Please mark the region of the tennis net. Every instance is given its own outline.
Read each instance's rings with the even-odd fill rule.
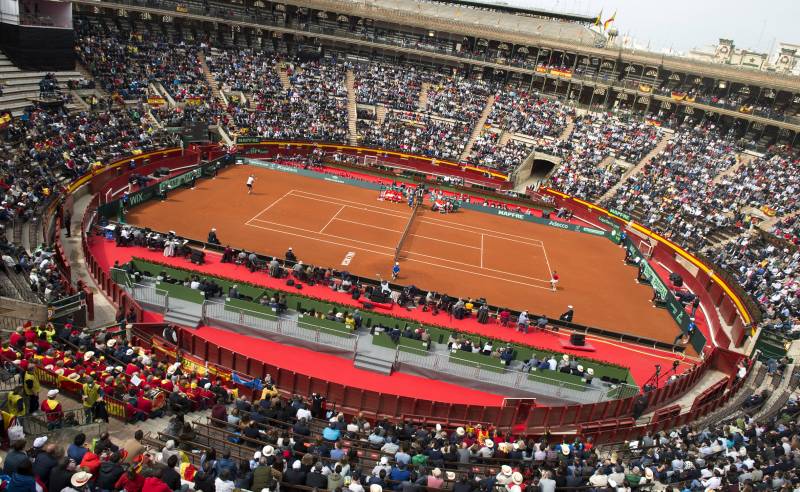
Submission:
[[[401,249],[406,238],[409,232],[411,226],[419,208],[419,204],[415,202],[412,211],[402,235],[396,247],[393,262],[397,261],[400,255]]]

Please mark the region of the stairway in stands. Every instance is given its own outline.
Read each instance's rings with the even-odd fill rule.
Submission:
[[[347,102],[348,112],[348,125],[349,135],[348,140],[350,145],[357,145],[358,141],[357,128],[357,104],[354,86],[355,82],[354,72],[349,68],[346,73]]]
[[[612,153],[602,159],[597,165],[597,167],[601,169],[605,169],[614,164],[616,157],[613,153]]]
[[[423,82],[420,88],[419,98],[418,105],[418,110],[424,112],[427,108],[428,92],[430,88],[431,84],[428,82]]]
[[[385,119],[388,112],[387,107],[381,104],[377,104],[375,107],[376,121],[376,126],[381,126]]]
[[[754,158],[753,156],[740,153],[736,155],[736,163],[718,174],[712,181],[713,184],[718,184],[726,177],[737,172],[739,168],[750,163]]]
[[[282,85],[285,90],[289,90],[292,86],[286,68],[283,64],[275,65],[275,69],[277,72]]]
[[[212,95],[225,106],[227,106],[227,101],[224,97],[215,78],[213,76],[207,64],[205,53],[202,51],[198,51],[197,58],[201,66],[205,78],[211,89]]]
[[[393,360],[388,360],[384,358],[376,357],[361,353],[357,353],[354,362],[354,367],[361,369],[379,373],[385,375],[391,375],[393,368]]]
[[[487,99],[484,108],[479,119],[474,124],[470,137],[459,158],[461,162],[465,161],[470,154],[475,142],[484,130],[484,127],[496,99],[496,95],[492,94],[486,97]]]
[[[568,122],[565,128],[562,132],[557,140],[564,141],[568,140],[574,129],[575,125],[575,121],[573,117],[567,117]]]
[[[0,52],[0,84],[3,88],[3,94],[0,98],[0,113],[9,112],[14,116],[21,116],[25,108],[33,105],[33,100],[39,96],[39,81],[49,72],[39,71],[28,71],[17,68],[6,55]],[[67,91],[67,82],[71,80],[79,80],[84,77],[77,71],[59,71],[53,73],[58,81],[58,85],[63,91]],[[74,104],[67,104],[67,110],[78,109]]]
[[[646,155],[634,166],[625,173],[623,175],[619,182],[612,187],[603,195],[599,198],[598,202],[602,202],[614,196],[617,191],[626,181],[630,177],[638,174],[651,159],[665,149],[672,135],[671,133],[664,133],[661,138],[661,139],[651,151]]]

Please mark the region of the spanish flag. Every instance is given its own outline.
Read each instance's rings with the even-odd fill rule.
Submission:
[[[603,31],[608,30],[609,26],[614,22],[616,14],[616,10],[613,15],[603,23]]]
[[[602,8],[600,12],[598,15],[595,20],[594,25],[596,26],[600,26],[602,22],[601,19],[603,11]]]

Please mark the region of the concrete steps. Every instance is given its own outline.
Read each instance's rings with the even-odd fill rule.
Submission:
[[[513,135],[513,133],[505,130],[501,130],[500,136],[498,140],[498,147],[503,147],[512,139]]]
[[[471,152],[475,142],[483,131],[486,122],[496,99],[496,95],[492,94],[487,97],[487,99],[483,111],[473,127],[471,135],[460,156],[459,161],[465,161]]]
[[[431,84],[428,82],[423,82],[420,88],[420,91],[418,105],[418,110],[424,112],[427,108],[428,92],[430,88]]]
[[[625,173],[623,175],[617,184],[612,187],[598,199],[598,202],[602,202],[614,196],[619,188],[625,183],[628,178],[637,174],[638,174],[649,161],[665,149],[671,138],[671,134],[665,133],[655,147],[636,164]]]
[[[376,125],[381,126],[385,120],[388,110],[384,105],[380,104],[375,106],[376,120]]]
[[[601,160],[597,165],[597,167],[601,169],[605,169],[612,165],[615,161],[616,158],[612,153]]]
[[[197,58],[201,66],[205,78],[211,89],[212,95],[226,107],[227,107],[227,101],[219,87],[208,66],[206,60],[205,53],[201,51],[197,51]]]
[[[358,353],[355,358],[354,363],[354,367],[361,369],[379,373],[385,375],[391,375],[393,368],[393,360],[388,360],[367,355],[362,353]]]
[[[284,89],[287,90],[291,89],[292,87],[286,68],[282,65],[277,65],[275,68],[278,74],[281,83]]]
[[[717,175],[712,181],[713,185],[719,184],[723,179],[737,172],[739,168],[750,163],[755,158],[752,156],[739,153],[736,157],[736,163],[730,167],[726,169]]]
[[[348,140],[350,145],[357,145],[358,141],[357,126],[357,102],[354,88],[355,78],[353,71],[349,68],[346,73],[347,102],[348,114]]]
[[[39,96],[39,82],[49,72],[31,71],[26,71],[16,67],[10,59],[4,54],[0,52],[0,83],[3,87],[3,94],[0,98],[0,113],[9,112],[14,116],[20,116],[26,108],[33,105],[32,100]],[[79,71],[61,71],[54,72],[59,89],[67,90],[67,82],[71,80],[79,80],[85,77]]]
[[[171,323],[192,328],[195,328],[199,326],[202,320],[200,315],[193,313],[171,308],[164,316],[164,322]]]
[[[568,140],[572,133],[575,125],[574,118],[568,116],[568,122],[563,132],[558,138],[558,140],[564,141]]]

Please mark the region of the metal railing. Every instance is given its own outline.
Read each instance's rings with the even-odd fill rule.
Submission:
[[[444,354],[414,349],[406,346],[397,347],[395,357],[396,364],[404,364],[433,371],[454,375],[458,377],[489,383],[507,388],[514,388],[540,395],[562,398],[584,403],[588,403],[623,398],[638,394],[639,388],[632,385],[623,384],[607,386],[596,377],[594,385],[579,384],[548,377],[546,371],[526,372],[504,366],[500,367],[460,358],[455,354]],[[538,375],[535,380],[528,378],[532,374]]]
[[[206,301],[203,306],[203,318],[248,327],[257,330],[330,347],[334,347],[353,352],[356,350],[358,335],[344,332],[334,334],[331,329],[326,329],[308,322],[302,318],[294,319],[290,317],[237,307],[227,306],[221,302]]]
[[[167,291],[157,288],[153,285],[135,284],[130,288],[130,293],[136,301],[156,307],[162,308],[165,312],[169,310],[169,295]]]

